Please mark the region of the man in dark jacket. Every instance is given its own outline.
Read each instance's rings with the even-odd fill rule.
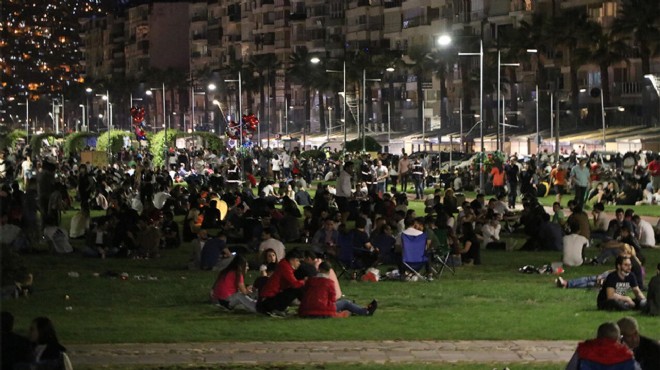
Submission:
[[[635,359],[639,364],[642,370],[651,370],[660,369],[660,342],[641,335],[640,336],[638,322],[633,317],[624,317],[617,322],[620,329],[623,342],[633,351]]]

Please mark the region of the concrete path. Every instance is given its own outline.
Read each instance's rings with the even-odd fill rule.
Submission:
[[[361,363],[443,363],[468,362],[505,365],[538,362],[567,363],[576,347],[576,341],[541,341],[514,340],[510,341],[339,341],[305,342],[182,343],[174,344],[84,344],[68,346],[68,353],[74,364],[91,366],[102,365],[156,365],[265,364],[273,363],[282,364]]]

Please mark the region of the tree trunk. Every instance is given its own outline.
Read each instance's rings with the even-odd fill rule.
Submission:
[[[260,101],[259,106],[259,124],[260,128],[262,126],[262,122],[266,122],[265,109],[265,77],[262,73],[259,76],[259,92],[260,96],[259,97]]]
[[[603,101],[605,107],[610,106],[611,96],[610,86],[609,69],[609,65],[605,63],[600,65],[601,79],[601,92],[603,95]]]
[[[571,110],[573,118],[576,128],[577,128],[580,119],[579,114],[579,84],[577,70],[579,66],[571,65],[570,68],[571,92]]]
[[[303,127],[302,128],[304,132],[308,132],[309,124],[311,120],[311,93],[310,88],[306,88],[305,91],[304,121],[301,127]]]
[[[417,102],[418,106],[417,107],[418,115],[417,123],[414,130],[419,132],[423,131],[422,128],[424,124],[424,93],[422,81],[422,74],[421,72],[417,74],[416,89],[417,87],[417,97],[418,95]]]
[[[325,134],[326,129],[325,116],[325,111],[324,96],[323,92],[319,90],[318,95],[319,105],[318,103],[319,109],[319,114],[320,132],[321,134]]]

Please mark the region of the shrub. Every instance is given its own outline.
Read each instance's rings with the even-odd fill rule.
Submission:
[[[64,155],[70,156],[81,151],[85,146],[86,139],[90,137],[94,137],[98,134],[86,132],[77,132],[66,136],[63,147],[64,147]]]
[[[366,136],[364,140],[364,147],[366,151],[371,152],[379,152],[382,150],[382,146],[372,137]],[[357,138],[346,143],[346,151],[351,152],[361,152],[363,148],[363,143],[362,138]]]

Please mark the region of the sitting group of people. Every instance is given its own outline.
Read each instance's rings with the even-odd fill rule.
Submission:
[[[233,310],[239,307],[248,312],[265,314],[274,317],[284,317],[288,308],[295,303],[298,305],[298,316],[305,317],[327,318],[334,317],[346,317],[351,315],[372,316],[379,305],[375,299],[367,307],[360,306],[344,297],[336,274],[331,264],[318,255],[308,251],[303,252],[296,249],[287,252],[279,262],[275,250],[267,249],[263,254],[266,265],[260,269],[260,275],[252,285],[245,285],[245,279],[248,268],[248,261],[241,255],[232,256],[231,262],[219,272],[211,292],[211,299],[222,309]]]

